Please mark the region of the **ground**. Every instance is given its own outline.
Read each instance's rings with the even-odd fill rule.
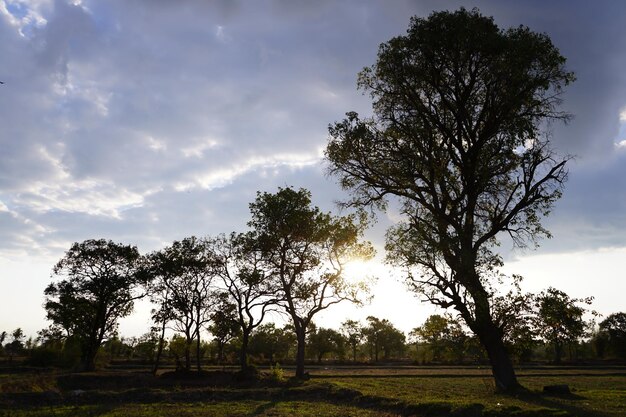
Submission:
[[[56,370],[16,369],[0,369],[0,417],[95,416],[109,417],[170,416],[405,416],[575,416],[608,417],[626,416],[626,367],[532,367],[518,369],[519,380],[527,390],[512,396],[495,393],[489,369],[477,367],[329,367],[312,367],[309,381],[296,381],[290,378],[290,370],[286,369],[284,381],[274,381],[268,374],[255,381],[240,381],[231,370],[209,369],[202,375],[167,373],[154,377],[143,369],[125,370],[110,369],[93,373],[75,374]],[[571,390],[571,394],[551,395],[543,394],[543,386],[566,383]]]

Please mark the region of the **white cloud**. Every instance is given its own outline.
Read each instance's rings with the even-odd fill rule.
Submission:
[[[615,147],[619,149],[626,149],[626,140],[622,140],[618,142],[615,142]]]
[[[620,113],[620,114],[619,118],[621,122],[626,122],[626,108],[624,108]]]

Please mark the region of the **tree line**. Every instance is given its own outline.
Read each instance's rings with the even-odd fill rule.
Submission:
[[[425,365],[434,364],[484,364],[488,360],[480,341],[465,328],[460,320],[448,314],[434,314],[406,335],[388,320],[369,316],[364,323],[349,319],[344,321],[338,329],[319,327],[313,324],[307,329],[306,348],[306,359],[312,363],[330,362],[345,364],[379,363],[392,361]],[[626,313],[613,313],[597,324],[594,319],[585,320],[583,316],[588,300],[573,299],[561,291],[551,288],[533,296],[531,307],[506,338],[506,345],[516,363],[572,363],[602,360],[626,361]],[[181,369],[185,369],[187,354],[205,364],[223,365],[238,363],[241,353],[242,335],[232,311],[223,311],[220,305],[205,330],[210,336],[200,343],[200,350],[189,352],[187,338],[178,332],[165,339],[156,326],[140,337],[120,338],[116,332],[104,340],[99,348],[96,363],[103,365],[111,360],[136,361],[153,366],[155,371],[163,359]],[[80,357],[80,347],[74,337],[55,337],[46,330],[39,332],[37,339],[27,338],[19,327],[11,332],[0,332],[0,354],[11,363],[15,357],[26,358],[26,363],[35,366],[76,366]],[[249,336],[247,350],[251,363],[259,364],[293,363],[297,351],[296,336],[292,326],[287,324],[279,328],[273,321],[256,326]]]

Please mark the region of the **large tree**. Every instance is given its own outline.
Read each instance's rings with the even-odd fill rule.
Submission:
[[[54,274],[67,277],[61,281],[52,283],[45,289],[47,319],[52,321],[53,325],[64,330],[67,336],[77,340],[81,349],[81,362],[83,370],[94,370],[96,354],[103,341],[116,331],[119,318],[127,316],[132,311],[133,301],[144,295],[138,289],[142,281],[142,274],[138,273],[139,253],[136,247],[100,239],[74,243],[53,269]]]
[[[345,301],[359,303],[365,289],[364,285],[352,284],[344,278],[344,264],[355,258],[367,259],[374,255],[371,243],[359,241],[365,225],[351,216],[341,217],[322,212],[318,207],[312,206],[310,192],[304,189],[281,188],[277,193],[258,193],[256,201],[250,204],[252,218],[248,225],[252,228],[250,236],[261,256],[259,266],[271,282],[279,304],[291,319],[297,339],[296,377],[304,377],[305,346],[307,330],[314,316],[333,305]]]
[[[562,88],[575,78],[564,67],[565,60],[546,35],[535,33],[523,26],[504,30],[475,10],[460,9],[454,12],[435,12],[427,18],[412,17],[407,35],[394,38],[380,46],[377,63],[359,73],[358,86],[372,96],[374,115],[363,119],[352,111],[345,120],[330,126],[330,140],[326,150],[331,172],[339,177],[343,187],[353,191],[352,204],[385,208],[389,197],[396,197],[404,220],[389,230],[387,237],[388,259],[407,268],[409,286],[439,306],[455,308],[487,350],[498,389],[508,390],[519,387],[511,361],[503,341],[503,323],[494,314],[491,303],[495,291],[491,279],[502,260],[494,250],[502,233],[507,234],[517,246],[524,246],[549,233],[539,222],[559,197],[566,177],[565,160],[557,157],[551,149],[545,130],[548,121],[568,117],[557,109]]]

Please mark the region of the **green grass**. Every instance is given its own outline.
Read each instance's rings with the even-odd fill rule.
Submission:
[[[467,368],[393,369],[372,369],[363,370],[351,369],[332,370],[328,369],[313,373],[314,379],[301,384],[242,386],[188,385],[174,381],[168,386],[144,386],[145,379],[133,379],[135,374],[121,375],[108,373],[85,375],[87,379],[92,378],[92,389],[77,397],[72,397],[71,393],[74,387],[65,388],[50,375],[15,375],[0,379],[4,392],[0,398],[0,417],[97,416],[107,417],[214,416],[398,416],[403,415],[473,417],[535,417],[552,416],[619,417],[626,416],[626,376],[623,370],[552,369],[546,370],[523,370],[519,380],[529,391],[513,396],[494,393],[493,379],[483,370]],[[553,384],[569,384],[573,395],[565,396],[549,396],[541,393],[543,386]],[[27,400],[12,401],[25,393],[34,393],[34,400]],[[98,385],[98,377],[114,381],[104,388]],[[128,378],[130,385],[140,381],[138,386],[122,386],[120,378]],[[87,381],[77,377],[73,383],[81,384]],[[41,391],[56,393],[55,397]]]
[[[37,409],[28,409],[0,412],[0,417],[126,417],[205,417],[274,416],[278,417],[287,416],[301,416],[305,417],[324,416],[352,416],[375,417],[383,415],[388,416],[393,415],[371,410],[365,410],[357,407],[331,404],[322,402],[290,401],[240,401],[232,402],[157,404],[126,404],[120,405],[44,407]]]

